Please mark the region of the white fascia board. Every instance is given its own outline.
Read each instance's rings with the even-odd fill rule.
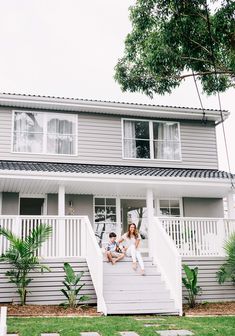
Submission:
[[[11,95],[0,95],[0,105],[25,108],[32,108],[62,111],[86,112],[107,114],[116,115],[141,116],[145,117],[158,118],[184,119],[197,120],[202,120],[203,115],[203,111],[199,109],[177,107],[159,106],[153,106],[123,103],[86,101],[69,99],[36,97]],[[208,121],[220,122],[221,118],[220,111],[216,110],[205,110],[206,117]],[[227,111],[223,111],[223,116],[224,120],[228,118],[229,112]]]
[[[57,181],[59,182],[64,181],[77,182],[81,181],[99,183],[126,183],[133,184],[137,183],[142,184],[158,184],[160,185],[168,183],[174,185],[178,185],[179,184],[183,185],[212,186],[210,185],[219,186],[223,185],[228,187],[231,183],[230,180],[211,178],[210,179],[204,178],[177,177],[170,177],[138,176],[130,176],[109,174],[108,176],[105,174],[96,174],[72,173],[62,174],[59,172],[50,172],[42,174],[38,172],[27,172],[27,173],[20,171],[14,171],[10,175],[8,171],[0,171],[0,178],[9,179],[23,179],[27,180],[31,179],[40,180]]]

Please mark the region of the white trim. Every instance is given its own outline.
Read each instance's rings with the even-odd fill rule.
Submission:
[[[11,139],[11,152],[12,154],[16,154],[16,153],[20,155],[22,154],[33,155],[37,155],[58,156],[73,157],[78,156],[78,145],[77,147],[78,141],[78,115],[74,113],[62,113],[64,114],[53,112],[49,112],[30,110],[12,110],[12,118]],[[32,152],[14,151],[14,127],[15,113],[17,112],[32,113],[43,114],[43,131],[42,135],[43,141],[42,148],[42,152]],[[66,115],[72,116],[74,120],[71,122],[74,122],[75,126],[75,133],[71,135],[74,137],[74,154],[52,153],[48,153],[47,150],[47,117],[48,115],[59,116],[68,116]]]
[[[42,97],[16,95],[8,94],[0,94],[0,104],[3,106],[11,106],[25,108],[32,108],[54,110],[68,111],[72,112],[73,111],[95,113],[100,113],[124,115],[141,116],[164,118],[187,119],[202,120],[202,110],[193,108],[182,107],[162,106],[132,104],[116,102],[94,101],[77,100],[68,98]],[[207,109],[206,113],[207,121],[221,121],[220,111],[218,110]],[[231,114],[227,111],[223,111],[224,120]]]
[[[164,162],[182,162],[182,152],[180,128],[180,122],[173,120],[173,122],[177,124],[178,125],[177,130],[178,130],[179,146],[179,151],[180,159],[160,159],[154,158],[154,145],[153,128],[153,124],[154,122],[163,123],[167,123],[172,122],[172,121],[166,120],[162,120],[154,119],[156,120],[148,119],[128,118],[121,118],[121,122],[122,140],[122,159],[125,160],[139,160],[143,161]],[[130,121],[141,121],[148,122],[149,124],[149,139],[139,139],[142,140],[149,141],[150,151],[150,158],[137,158],[125,157],[124,144],[125,137],[124,136],[124,122],[125,120]]]

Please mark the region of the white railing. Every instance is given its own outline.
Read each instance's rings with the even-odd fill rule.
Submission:
[[[33,216],[0,216],[0,226],[9,230],[16,234],[19,237],[24,238],[38,225],[43,223],[52,226],[52,233],[49,239],[41,247],[38,252],[40,256],[48,258],[59,257],[70,257],[83,256],[83,242],[81,234],[82,227],[82,223],[85,219],[85,217],[66,216],[62,217],[54,216],[41,216],[37,217]],[[9,245],[6,239],[1,236],[0,239],[0,253],[3,253],[7,249]]]
[[[167,233],[173,240],[178,250],[182,256],[224,256],[225,254],[223,247],[226,240],[232,232],[235,232],[235,220],[218,218],[202,218],[194,217],[196,218],[178,217],[159,217],[160,222]]]
[[[6,324],[7,318],[7,307],[1,307],[0,310],[0,336],[7,336],[7,322]]]
[[[95,233],[87,216],[37,216],[0,216],[0,226],[11,231],[23,239],[38,225],[43,223],[52,226],[52,233],[50,237],[42,246],[38,252],[38,256],[46,258],[81,257],[86,258],[90,273],[96,293],[98,310],[106,315],[107,314],[105,302],[103,296],[103,255],[95,237]],[[9,245],[6,239],[0,235],[0,255],[5,252]]]
[[[84,237],[86,253],[86,258],[91,277],[94,285],[97,297],[97,312],[101,312],[105,315],[107,315],[107,310],[103,294],[103,255],[95,237],[94,231],[87,216],[85,226],[86,229],[84,233]]]
[[[182,289],[181,280],[182,276],[181,265],[181,257],[178,251],[173,242],[167,234],[157,217],[154,217],[153,222],[151,225],[151,237],[152,241],[150,254],[153,258],[154,263],[157,265],[170,291],[175,303],[175,307],[179,312],[180,315],[182,315]]]

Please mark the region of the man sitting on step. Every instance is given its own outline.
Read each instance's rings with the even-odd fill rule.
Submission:
[[[112,231],[109,235],[109,242],[106,248],[106,251],[105,251],[108,262],[111,262],[113,265],[118,261],[124,258],[125,254],[123,252],[120,248],[118,243],[116,241],[116,234],[113,232]]]

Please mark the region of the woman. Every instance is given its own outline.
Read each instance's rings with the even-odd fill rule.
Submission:
[[[141,275],[145,275],[143,259],[139,250],[138,250],[141,238],[139,234],[135,224],[131,223],[128,227],[128,231],[123,235],[119,241],[119,243],[125,241],[126,245],[125,247],[126,255],[132,257],[133,266],[132,266],[135,271],[137,268],[137,260],[138,260],[141,270]]]

